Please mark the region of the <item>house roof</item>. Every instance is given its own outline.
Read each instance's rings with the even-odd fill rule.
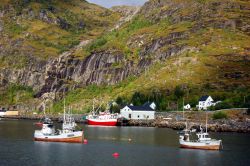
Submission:
[[[155,111],[149,106],[143,106],[145,105],[139,106],[134,106],[128,105],[129,108],[133,111]]]
[[[202,96],[199,101],[206,101],[209,96],[207,95],[203,96]]]
[[[148,106],[149,108],[152,103],[153,105],[153,102],[147,102],[142,105],[147,107]]]

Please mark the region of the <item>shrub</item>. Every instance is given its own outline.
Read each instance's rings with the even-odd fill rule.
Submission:
[[[250,108],[247,109],[247,114],[250,115]]]
[[[176,86],[174,92],[174,94],[178,99],[184,96],[185,93],[184,92],[180,86]]]
[[[105,37],[101,37],[97,39],[88,47],[90,48],[86,48],[89,50],[87,51],[91,51],[95,49],[99,48],[107,43],[107,39]]]
[[[227,114],[224,112],[220,112],[222,111],[218,112],[217,112],[213,114],[213,118],[214,120],[219,119],[227,119]]]
[[[209,108],[209,109],[214,110],[228,109],[233,107],[230,103],[226,102],[222,102],[217,104],[216,105]]]

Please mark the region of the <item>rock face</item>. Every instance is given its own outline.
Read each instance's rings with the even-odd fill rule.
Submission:
[[[119,82],[124,79],[129,75],[131,67],[129,63],[124,66],[119,68],[114,68],[112,65],[119,63],[122,63],[123,59],[123,55],[118,53],[104,52],[96,52],[87,57],[83,60],[75,59],[71,56],[62,56],[55,60],[51,61],[46,64],[45,79],[45,84],[42,86],[39,97],[42,93],[57,91],[61,92],[75,87],[79,87],[91,84],[98,84],[96,85],[106,84],[111,85]],[[70,82],[74,82],[73,86]]]
[[[111,85],[119,82],[125,79],[132,71],[133,67],[133,63],[127,63],[121,67],[114,67],[114,63],[115,64],[123,63],[123,55],[119,53],[109,52],[96,52],[87,57],[83,60],[75,59],[74,57],[62,54],[60,57],[46,62],[35,62],[31,64],[27,67],[22,69],[12,70],[6,69],[1,71],[1,76],[5,81],[1,82],[12,82],[21,84],[33,87],[38,93],[37,96],[40,97],[45,93],[52,92],[60,92],[67,91],[75,87],[86,86],[84,85],[95,84],[99,85],[102,84],[106,84]]]

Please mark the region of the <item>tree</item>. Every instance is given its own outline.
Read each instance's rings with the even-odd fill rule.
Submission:
[[[184,96],[184,92],[181,88],[180,86],[176,86],[174,92],[174,94],[177,98],[178,99]]]
[[[118,105],[111,105],[110,110],[112,113],[120,113],[120,111],[121,107]]]
[[[121,106],[124,104],[124,101],[122,97],[118,96],[116,100],[116,103]]]
[[[142,105],[146,100],[146,96],[143,94],[139,92],[135,92],[132,97],[131,100],[131,102],[135,105]]]

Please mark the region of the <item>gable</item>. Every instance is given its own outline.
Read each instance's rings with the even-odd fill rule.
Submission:
[[[203,102],[207,100],[210,96],[209,96],[205,95],[207,96],[202,96],[199,100],[199,102]]]

